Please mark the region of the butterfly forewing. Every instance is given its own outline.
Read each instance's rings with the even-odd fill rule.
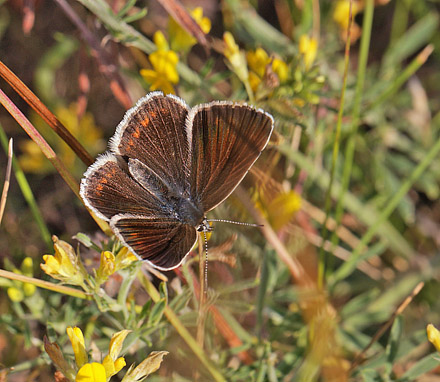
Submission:
[[[191,123],[192,129],[191,164],[191,174],[190,178],[191,190],[191,195],[200,202],[205,212],[210,210],[223,201],[239,184],[268,142],[273,128],[273,120],[271,116],[262,111],[251,108],[249,106],[222,102],[216,102],[194,108],[190,113],[187,123]]]
[[[111,150],[115,153],[130,158],[136,159],[148,166],[153,172],[167,184],[176,188],[183,193],[188,189],[187,176],[189,170],[187,161],[189,149],[189,139],[185,126],[185,122],[189,108],[180,98],[169,96],[164,96],[159,92],[155,92],[141,99],[136,106],[128,112],[119,126],[111,142]]]
[[[150,216],[133,216],[121,214],[111,219],[110,224],[113,230],[123,243],[131,248],[141,259],[149,261],[151,264],[160,269],[166,270],[174,268],[179,265],[195,243],[197,235],[194,227],[186,224],[182,224],[175,219],[165,218],[160,219]]]

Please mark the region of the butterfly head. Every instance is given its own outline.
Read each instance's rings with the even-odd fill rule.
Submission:
[[[200,232],[209,232],[213,231],[213,229],[212,225],[208,221],[206,217],[204,217],[203,220],[197,228],[197,231]]]

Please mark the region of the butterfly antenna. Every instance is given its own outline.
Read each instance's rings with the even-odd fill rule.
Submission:
[[[208,287],[208,242],[207,238],[206,231],[203,231],[204,240],[205,244],[205,258],[204,277],[204,293],[206,299]]]
[[[217,222],[228,223],[232,224],[248,226],[257,227],[261,227],[264,225],[251,223],[233,221],[229,220],[219,219],[208,219],[207,222]]]

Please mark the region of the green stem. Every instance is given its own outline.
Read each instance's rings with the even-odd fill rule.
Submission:
[[[50,282],[22,275],[0,269],[0,276],[7,279],[20,281],[25,283],[29,283],[34,285],[40,288],[42,288],[74,297],[84,299],[90,300],[93,298],[81,290],[65,286],[59,284],[55,284]]]
[[[350,134],[345,151],[345,159],[342,176],[341,189],[338,197],[338,201],[336,206],[335,219],[337,225],[339,225],[342,217],[343,211],[344,201],[348,188],[352,170],[352,166],[354,157],[356,137],[359,124],[361,105],[365,81],[366,70],[368,61],[368,57],[373,19],[374,4],[374,0],[367,0],[364,14],[362,38],[360,48],[358,73],[357,74],[357,80],[354,103],[352,114],[352,124]],[[338,237],[335,229],[331,241],[333,245],[337,245],[338,241]]]
[[[128,319],[129,313],[127,307],[127,297],[131,286],[133,282],[136,277],[138,266],[133,266],[128,269],[125,273],[127,275],[123,279],[117,298],[117,303],[121,306],[125,321]]]
[[[341,90],[340,103],[333,147],[331,168],[330,173],[330,181],[326,192],[325,205],[325,218],[322,227],[322,244],[319,251],[318,278],[318,288],[322,288],[324,284],[325,268],[325,257],[324,244],[327,240],[328,231],[327,228],[327,223],[329,218],[332,202],[332,196],[331,198],[333,183],[335,178],[337,161],[339,153],[342,121],[344,110],[346,89],[350,58],[349,54],[350,50],[350,32],[353,19],[352,8],[352,0],[350,3],[349,22],[347,30],[347,39],[345,47],[344,66],[344,75],[342,88]]]
[[[13,156],[12,163],[16,179],[24,198],[28,204],[32,214],[36,222],[41,234],[43,239],[47,246],[51,252],[53,248],[53,245],[50,233],[48,229],[42,216],[33,194],[32,190],[27,180],[25,175],[20,166],[15,156]],[[6,153],[8,149],[8,141],[7,136],[2,126],[0,124],[0,141],[2,145]]]
[[[168,320],[187,344],[200,361],[201,361],[216,382],[226,382],[226,380],[211,361],[206,357],[205,353],[179,319],[172,309],[166,305],[164,313]],[[159,293],[152,283],[146,278],[142,272],[138,272],[138,277],[147,292],[156,304],[161,298]]]

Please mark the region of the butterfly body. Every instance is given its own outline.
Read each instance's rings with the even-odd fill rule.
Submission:
[[[159,92],[153,92],[138,101],[137,105],[127,112],[110,141],[109,151],[100,156],[84,175],[81,184],[80,194],[88,207],[100,217],[108,221],[116,236],[141,259],[150,262],[154,267],[164,270],[172,269],[180,265],[195,243],[198,231],[211,230],[204,215],[219,204],[235,189],[267,144],[273,129],[273,119],[269,114],[245,105],[216,101],[191,108],[180,98],[173,96],[165,96]]]

